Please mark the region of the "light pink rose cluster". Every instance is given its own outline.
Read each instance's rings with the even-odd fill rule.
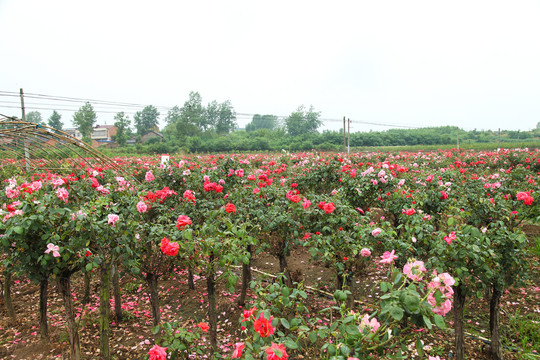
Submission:
[[[452,286],[456,283],[453,277],[447,273],[443,273],[438,275],[435,271],[434,274],[435,276],[429,284],[428,282],[428,288],[430,291],[428,295],[428,303],[433,307],[432,311],[437,314],[444,316],[450,311],[452,307],[452,303],[453,291]],[[441,292],[443,299],[441,303],[438,303],[434,295],[437,291]]]

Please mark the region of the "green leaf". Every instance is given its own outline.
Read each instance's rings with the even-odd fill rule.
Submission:
[[[290,293],[289,288],[285,287],[282,290],[282,294],[284,297],[288,297]]]
[[[358,335],[360,332],[357,326],[353,325],[350,325],[346,327],[346,332],[351,335]]]
[[[336,354],[336,348],[334,344],[330,344],[328,347],[328,354],[332,356]]]
[[[158,324],[156,327],[152,328],[152,332],[155,336],[160,330],[160,326]]]
[[[420,301],[418,297],[411,295],[405,295],[404,300],[405,306],[413,313],[418,313],[420,306]]]
[[[86,271],[89,272],[91,271],[93,267],[93,263],[89,263],[87,264],[86,265]]]
[[[402,308],[396,307],[392,307],[389,312],[392,317],[397,321],[399,321],[403,318],[404,312]]]
[[[432,328],[432,324],[428,316],[423,315],[423,319],[426,326],[430,331]]]
[[[289,320],[284,319],[286,318],[281,318],[280,320],[282,325],[287,329],[290,329],[290,325],[288,321]]]
[[[441,315],[435,314],[434,317],[434,321],[438,328],[439,327],[441,329],[445,329],[446,327],[446,325],[444,319]]]
[[[285,346],[290,349],[297,349],[299,348],[298,344],[293,341],[292,339],[288,338],[287,338],[284,343]]]
[[[424,356],[423,344],[422,343],[420,339],[417,339],[416,344],[416,348],[419,355],[419,356],[423,358]]]
[[[316,332],[312,332],[309,334],[309,338],[312,343],[315,343],[317,341],[317,337],[318,337]]]
[[[23,232],[23,228],[20,226],[15,226],[13,229],[14,232],[18,234],[22,234]]]
[[[351,350],[350,349],[347,345],[343,344],[342,345],[340,348],[340,351],[342,355],[347,356],[349,355]]]

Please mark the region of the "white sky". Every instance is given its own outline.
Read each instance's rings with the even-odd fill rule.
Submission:
[[[86,1],[0,0],[0,91],[32,93],[170,107],[184,104],[190,91],[199,91],[204,102],[230,100],[237,113],[288,115],[300,105],[312,105],[326,118],[325,128],[338,128],[344,115],[353,120],[351,131],[385,130],[389,128],[360,123],[367,122],[419,127],[453,125],[466,129],[533,129],[540,120],[540,1],[402,1],[255,1],[216,0],[204,1],[140,1],[100,0]],[[0,94],[0,114],[21,116],[20,109],[5,106],[18,106],[18,98]],[[98,122],[111,124],[115,111],[131,113],[139,109],[117,107],[98,108]],[[77,108],[83,103],[40,102],[53,105],[38,105],[36,99],[26,99],[26,107]],[[61,111],[63,122],[68,126],[74,111]],[[252,117],[238,116],[238,124],[243,127]],[[53,110],[40,110],[46,120]],[[167,110],[160,108],[163,120]]]

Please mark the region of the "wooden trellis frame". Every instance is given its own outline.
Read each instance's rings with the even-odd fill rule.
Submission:
[[[61,173],[83,168],[83,163],[92,168],[98,165],[111,168],[131,179],[133,174],[127,174],[124,169],[115,162],[97,150],[78,139],[64,132],[42,124],[38,124],[20,120],[15,118],[4,117],[0,119],[0,166],[13,165],[20,167],[26,173],[48,171]]]

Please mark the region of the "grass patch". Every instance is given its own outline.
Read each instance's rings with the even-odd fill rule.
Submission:
[[[540,352],[540,314],[533,313],[525,314],[521,313],[519,310],[512,314],[509,314],[508,321],[503,325],[504,329],[504,333],[503,342],[506,342],[508,346],[516,346],[516,345],[524,351],[523,356],[533,353],[537,359]],[[527,357],[523,357],[522,358],[527,359]]]
[[[536,239],[531,241],[531,244],[530,251],[533,256],[540,257],[540,237],[539,235]]]

